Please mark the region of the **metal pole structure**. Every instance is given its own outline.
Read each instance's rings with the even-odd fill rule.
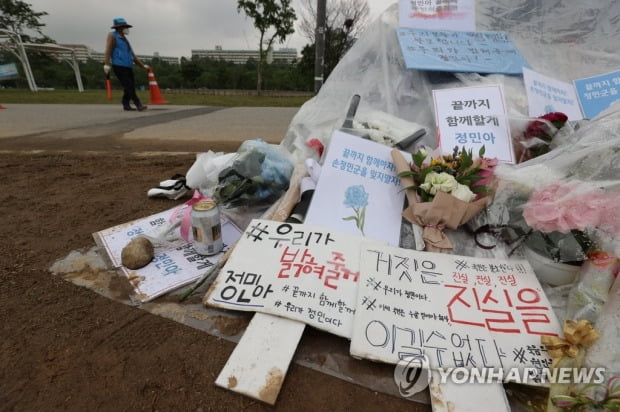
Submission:
[[[326,0],[317,0],[317,21],[315,37],[315,64],[314,87],[315,94],[317,94],[322,86],[324,78],[324,59],[326,20]]]

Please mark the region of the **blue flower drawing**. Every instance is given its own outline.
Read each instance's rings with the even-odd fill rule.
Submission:
[[[349,221],[355,221],[356,226],[364,236],[364,228],[366,207],[368,206],[368,199],[369,195],[365,190],[363,185],[349,186],[345,192],[345,196],[344,205],[349,208],[353,209],[355,215],[342,218],[342,220]]]

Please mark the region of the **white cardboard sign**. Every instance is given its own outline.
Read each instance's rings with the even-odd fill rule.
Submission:
[[[455,146],[471,149],[475,157],[481,147],[485,145],[485,158],[497,158],[500,162],[514,163],[515,159],[501,85],[486,86],[466,87],[433,90],[436,118],[439,140],[439,145],[443,154],[450,154]]]
[[[360,256],[360,275],[351,351],[351,355],[395,364],[410,357],[428,356],[430,368],[446,367],[519,369],[534,368],[539,375],[532,377],[532,384],[552,364],[540,336],[561,334],[561,328],[550,304],[528,262],[524,260],[506,260],[479,258],[416,251],[391,247],[363,241]]]
[[[207,305],[228,309],[259,312],[276,315],[296,320],[337,335],[350,338],[352,331],[356,292],[359,273],[359,254],[361,237],[317,226],[253,219],[240,238],[230,257],[207,293],[206,300]]]
[[[547,113],[556,112],[561,112],[567,115],[569,121],[574,121],[583,120],[583,116],[579,104],[579,100],[572,84],[560,81],[543,75],[527,68],[523,68],[523,75],[529,107],[529,117],[538,117]]]
[[[323,226],[332,228],[336,230],[383,241],[395,246],[399,244],[404,196],[399,177],[391,157],[391,147],[336,130],[332,136],[315,191],[305,219],[307,223],[319,222]]]

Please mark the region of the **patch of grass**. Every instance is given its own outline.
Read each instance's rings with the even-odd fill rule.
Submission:
[[[252,92],[238,91],[238,95],[227,94],[235,91],[221,93],[228,93],[224,95],[214,94],[200,94],[189,91],[162,91],[162,95],[169,104],[176,105],[186,105],[232,107],[300,107],[308,100],[312,98],[312,94],[278,95],[268,95],[269,91],[261,96],[246,94]],[[0,89],[0,104],[12,103],[19,104],[120,104],[122,90],[113,90],[113,100],[107,100],[106,90],[88,90],[81,92],[74,90],[41,90],[35,93],[25,89]],[[150,100],[150,91],[139,91],[138,95],[145,104]]]

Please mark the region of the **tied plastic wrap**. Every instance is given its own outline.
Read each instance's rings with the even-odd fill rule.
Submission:
[[[214,191],[214,197],[219,204],[226,208],[234,208],[244,206],[253,206],[268,205],[282,196],[288,188],[294,165],[290,154],[280,146],[267,143],[261,140],[250,140],[244,142],[239,148],[230,165],[221,170],[218,176],[218,183]]]
[[[614,105],[591,122],[585,121],[562,143],[548,153],[517,165],[499,164],[494,172],[499,180],[493,203],[487,208],[486,223],[498,227],[504,228],[522,240],[526,246],[559,262],[583,261],[585,257],[583,246],[596,246],[607,245],[603,249],[616,256],[620,255],[620,217],[615,206],[620,198],[620,105]],[[530,208],[529,212],[525,213],[530,200],[540,203],[543,207]],[[512,248],[520,245],[516,238],[502,240],[512,243]]]
[[[616,256],[603,252],[596,252],[588,255],[589,260],[582,265],[580,272],[579,277],[573,284],[569,293],[566,309],[566,318],[574,320],[582,319],[586,319],[596,326],[597,319],[601,310],[607,299],[611,287],[615,279],[618,275],[618,271],[620,266],[619,260]]]

